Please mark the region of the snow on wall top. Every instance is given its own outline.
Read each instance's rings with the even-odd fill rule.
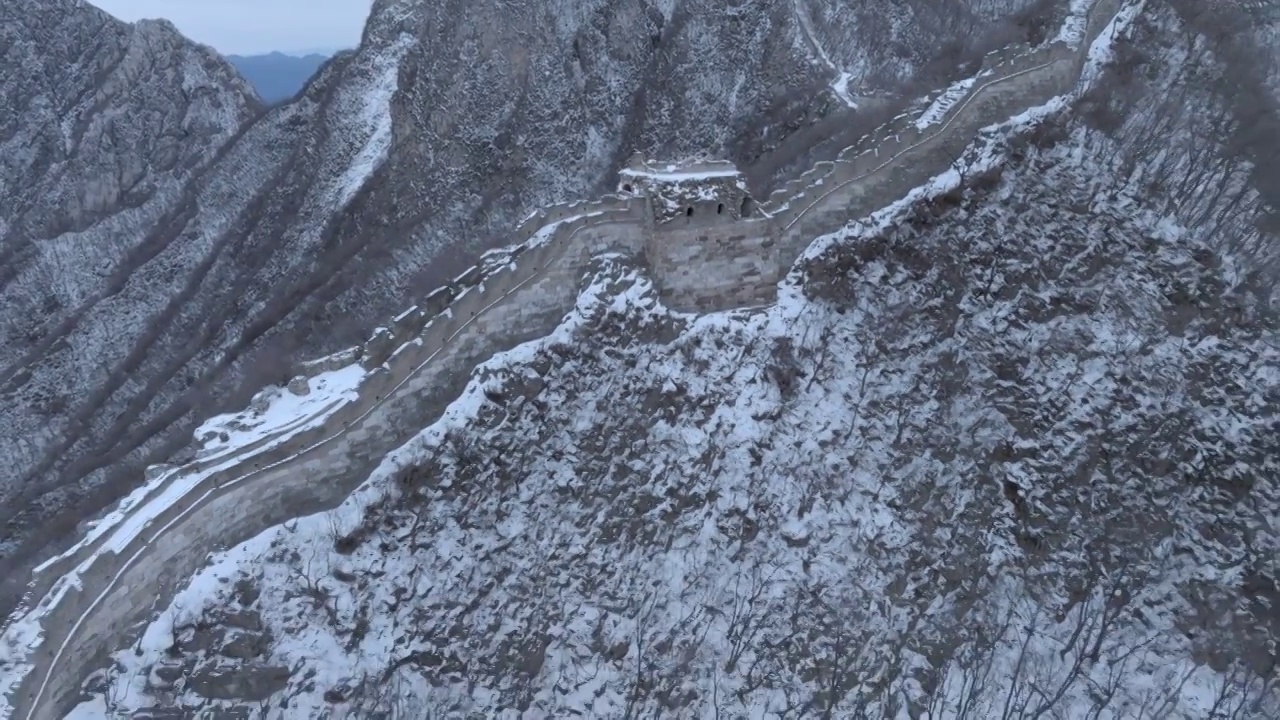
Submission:
[[[691,217],[694,205],[710,203],[719,205],[718,214],[723,215],[727,205],[736,206],[726,217],[740,220],[742,199],[749,195],[744,178],[732,162],[721,160],[692,159],[672,162],[659,162],[645,159],[637,153],[619,173],[619,194],[647,197],[656,222],[663,223],[678,217]]]
[[[643,178],[661,182],[686,182],[713,179],[736,178],[742,176],[734,163],[726,160],[690,160],[660,163],[635,156],[619,173],[622,177]]]

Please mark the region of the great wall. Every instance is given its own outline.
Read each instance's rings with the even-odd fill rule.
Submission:
[[[0,719],[54,720],[75,704],[83,678],[130,638],[159,602],[161,607],[216,547],[234,546],[281,522],[336,506],[362,482],[370,466],[417,431],[435,421],[466,384],[474,367],[495,354],[551,332],[574,306],[583,273],[592,257],[604,251],[622,252],[643,259],[669,308],[708,312],[769,302],[791,265],[813,239],[884,207],[949,167],[980,129],[1075,90],[1092,44],[1119,13],[1126,0],[1075,1],[1063,33],[1039,48],[1011,48],[987,55],[980,70],[931,123],[905,114],[790,182],[757,205],[730,182],[722,191],[691,197],[675,213],[663,212],[652,193],[625,191],[590,202],[549,207],[532,214],[513,231],[522,243],[486,253],[478,264],[381,328],[363,345],[302,366],[311,378],[359,363],[364,372],[354,399],[333,401],[272,434],[222,452],[208,451],[181,467],[155,466],[147,472],[147,485],[66,552],[35,569],[27,606],[13,617],[1,637],[0,654]],[[307,393],[312,380],[300,376],[288,385],[294,393]]]

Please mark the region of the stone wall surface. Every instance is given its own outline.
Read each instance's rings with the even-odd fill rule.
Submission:
[[[473,369],[493,355],[551,332],[574,306],[590,258],[607,251],[644,258],[665,303],[678,310],[706,312],[767,303],[774,298],[778,282],[812,239],[887,205],[948,167],[978,130],[1074,89],[1088,48],[1126,0],[1100,0],[1092,8],[1081,46],[1058,43],[1036,49],[1010,48],[988,55],[969,92],[937,123],[920,130],[914,117],[900,116],[780,189],[761,205],[762,217],[745,218],[702,212],[656,225],[645,198],[610,195],[595,201],[552,206],[534,213],[514,231],[525,242],[486,253],[478,264],[374,332],[366,344],[300,366],[310,377],[358,362],[368,370],[356,398],[322,410],[323,421],[295,433],[266,437],[229,451],[208,453],[183,466],[150,469],[152,500],[182,483],[195,484],[138,530],[129,525],[134,506],[105,531],[38,569],[29,597],[33,602],[13,622],[39,621],[43,635],[27,659],[26,673],[0,704],[0,718],[53,720],[75,703],[81,680],[131,637],[156,606],[163,605],[215,547],[234,545],[288,519],[336,506],[351,493],[387,453],[438,418],[466,384]]]
[[[645,256],[653,276],[661,279],[659,290],[662,301],[669,307],[680,311],[707,312],[765,303],[771,299],[786,264],[779,255],[772,218],[759,218],[726,223],[677,222],[663,229],[662,235],[653,237]]]

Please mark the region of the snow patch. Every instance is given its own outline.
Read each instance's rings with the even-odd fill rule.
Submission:
[[[1089,47],[1081,74],[1080,81],[1081,91],[1096,82],[1106,67],[1114,58],[1114,48],[1116,39],[1125,36],[1145,6],[1145,0],[1138,0],[1122,7]]]
[[[269,388],[255,396],[249,410],[214,417],[202,424],[194,433],[201,440],[205,452],[226,452],[240,449],[265,437],[289,431],[303,424],[312,425],[317,417],[327,416],[335,404],[357,399],[359,386],[367,373],[361,366],[355,364],[341,369],[324,373],[307,379],[308,393],[299,395],[280,387]]]
[[[405,33],[388,50],[377,54],[376,63],[371,70],[372,78],[363,93],[363,105],[356,115],[359,124],[367,135],[363,144],[337,182],[335,207],[340,208],[345,206],[386,158],[392,139],[392,129],[391,101],[398,90],[399,64],[404,55],[413,44],[413,38]]]
[[[300,397],[273,387],[254,397],[259,409],[216,416],[203,424],[198,432],[212,432],[218,435],[216,443],[206,445],[212,454],[203,461],[215,461],[202,471],[193,473],[182,467],[171,468],[157,475],[123,499],[113,511],[91,524],[86,536],[69,550],[39,565],[35,572],[42,572],[61,560],[71,557],[110,534],[102,546],[56,582],[37,607],[12,621],[0,636],[0,716],[10,709],[5,698],[32,668],[28,659],[44,640],[42,625],[49,608],[58,606],[68,591],[82,588],[81,579],[104,553],[120,553],[149,525],[182,498],[199,489],[211,475],[241,464],[244,460],[242,452],[246,446],[265,441],[260,450],[277,447],[304,431],[320,426],[340,407],[358,399],[358,388],[366,373],[358,364],[308,378],[309,393]]]
[[[1071,0],[1068,9],[1068,14],[1054,39],[1055,42],[1063,42],[1074,46],[1080,44],[1086,36],[1089,15],[1096,0]]]
[[[561,226],[590,217],[602,216],[605,211],[599,210],[575,215],[543,225],[525,244],[525,248],[534,248],[543,246],[554,240]]]
[[[835,80],[831,83],[831,88],[834,94],[851,109],[858,109],[858,103],[849,90],[849,85],[853,78],[852,74],[846,71],[841,71]]]
[[[978,76],[964,79],[953,84],[928,106],[915,121],[915,126],[922,131],[930,126],[941,123],[952,108],[966,98],[973,87]]]
[[[646,164],[642,167],[626,167],[618,171],[620,175],[653,179],[660,181],[673,183],[688,182],[717,178],[740,177],[740,171],[730,163],[692,163],[688,164],[674,163],[660,165]]]

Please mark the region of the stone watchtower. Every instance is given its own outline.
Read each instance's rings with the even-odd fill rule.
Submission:
[[[656,224],[680,221],[697,223],[733,220],[753,217],[756,213],[755,204],[748,192],[744,178],[732,162],[721,160],[690,160],[675,162],[658,162],[646,160],[637,152],[619,173],[618,193],[647,198]]]
[[[677,310],[702,312],[763,302],[771,297],[779,277],[777,251],[771,219],[754,204],[743,176],[731,162],[700,159],[660,163],[635,155],[619,172],[618,193],[641,200],[648,213],[644,230],[644,258],[662,302]]]

